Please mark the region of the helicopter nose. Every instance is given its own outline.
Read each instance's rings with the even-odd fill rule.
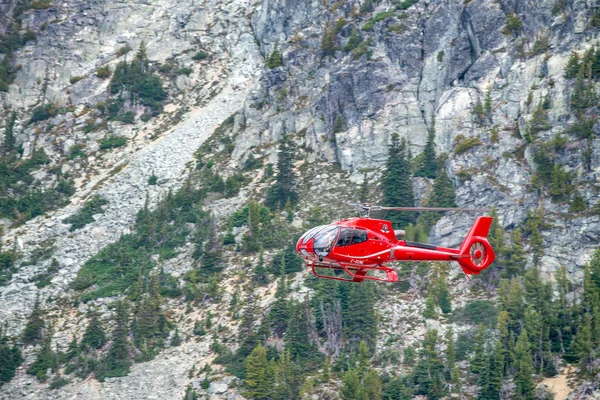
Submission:
[[[315,241],[311,238],[308,242],[304,242],[302,237],[297,243],[296,247],[296,251],[301,257],[305,258],[309,258],[314,257],[313,242]]]

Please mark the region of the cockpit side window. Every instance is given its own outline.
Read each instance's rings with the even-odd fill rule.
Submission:
[[[352,240],[351,244],[358,244],[367,241],[368,236],[366,231],[364,230],[358,229],[354,229],[353,231]]]
[[[351,228],[341,228],[340,231],[336,245],[337,246],[347,246],[351,244],[352,242],[353,233],[353,229]]]

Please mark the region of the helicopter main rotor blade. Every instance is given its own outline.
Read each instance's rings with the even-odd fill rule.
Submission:
[[[378,208],[371,208],[371,210],[385,210],[408,211],[433,211],[440,212],[445,211],[468,212],[489,212],[489,209],[477,208],[455,208],[433,207],[384,207],[378,206]]]

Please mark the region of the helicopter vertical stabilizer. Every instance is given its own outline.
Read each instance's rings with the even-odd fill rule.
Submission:
[[[488,267],[495,259],[495,254],[487,238],[493,219],[492,217],[479,217],[474,224],[461,245],[459,249],[460,257],[456,259],[466,274],[478,274],[484,269]]]

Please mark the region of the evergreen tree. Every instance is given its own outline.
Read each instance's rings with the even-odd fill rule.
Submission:
[[[344,400],[361,400],[360,395],[361,390],[361,386],[360,377],[358,373],[355,369],[349,369],[344,375],[342,381],[342,387],[340,390],[340,397]]]
[[[509,315],[507,311],[501,311],[498,316],[497,329],[499,333],[496,351],[499,351],[498,361],[500,364],[502,377],[508,375],[508,368],[511,363],[511,357],[512,349],[511,344],[509,340]]]
[[[295,180],[295,175],[293,171],[293,161],[295,149],[294,143],[289,137],[284,135],[279,145],[278,162],[278,171],[275,183],[269,187],[265,201],[265,205],[272,209],[282,209],[289,200],[291,205],[296,205],[299,199],[297,192],[294,190]]]
[[[266,269],[263,252],[263,250],[261,247],[260,252],[259,259],[254,269],[253,280],[259,285],[263,285],[268,283],[267,269]]]
[[[426,334],[425,338],[422,343],[422,347],[419,356],[419,361],[414,369],[414,383],[418,386],[417,393],[426,396],[431,400],[435,400],[439,399],[444,395],[443,372],[443,364],[438,355],[436,349],[438,338],[438,334],[437,330],[429,330]]]
[[[246,369],[246,374],[245,383],[248,390],[245,394],[248,397],[254,399],[264,399],[267,395],[265,384],[265,371],[267,366],[266,351],[264,347],[260,344],[258,344],[247,358],[245,363]]]
[[[410,162],[408,155],[408,150],[405,140],[401,142],[398,134],[394,133],[391,138],[391,144],[388,149],[388,158],[385,170],[382,177],[384,195],[383,202],[383,206],[410,207],[414,207],[414,196],[412,186]],[[389,216],[395,227],[405,228],[410,222],[415,222],[415,218],[406,212],[395,212]]]
[[[279,278],[275,295],[275,300],[271,305],[269,314],[272,330],[278,337],[282,337],[287,328],[291,312],[291,304],[286,298],[287,293],[286,282],[286,275],[282,274]]]
[[[374,349],[377,332],[377,319],[375,311],[375,300],[374,286],[365,282],[359,285],[352,285],[349,292],[346,306],[344,312],[344,332],[348,338],[356,343],[360,343],[364,339],[371,349]]]
[[[435,150],[435,129],[429,129],[428,139],[422,153],[423,158],[421,163],[415,172],[414,176],[420,177],[424,177],[428,178],[433,179],[437,177],[438,164],[436,157]],[[454,201],[454,198],[451,200]]]
[[[32,312],[29,316],[26,325],[22,334],[21,339],[24,344],[34,344],[42,339],[43,329],[45,327],[44,323],[42,310],[40,308],[39,296],[35,302]]]
[[[316,347],[309,336],[309,321],[311,317],[307,301],[299,304],[293,304],[287,330],[284,337],[286,348],[295,359],[309,359],[313,357],[316,350]]]
[[[518,397],[525,400],[534,400],[535,384],[532,377],[534,371],[533,370],[529,339],[526,330],[523,330],[519,336],[515,348],[515,376],[514,381],[516,385],[515,392]]]
[[[357,48],[362,41],[362,36],[361,38],[360,32],[355,26],[352,30],[351,34],[347,42],[344,46],[342,50],[346,52],[351,51]]]
[[[360,399],[373,400],[380,400],[382,395],[382,384],[377,371],[372,369],[367,372],[363,380],[362,391]]]
[[[131,358],[129,354],[129,345],[128,322],[129,318],[127,306],[122,300],[116,303],[115,312],[116,312],[115,321],[115,327],[112,334],[112,343],[103,364],[103,370],[99,379],[101,381],[106,377],[124,376],[128,374],[131,363]]]
[[[324,29],[323,35],[321,41],[321,49],[324,55],[332,56],[335,55],[335,51],[337,50],[336,43],[336,32],[335,28],[327,24]]]
[[[7,125],[5,129],[4,141],[3,146],[6,152],[10,152],[14,149],[15,143],[14,132],[14,128],[16,120],[16,112],[13,111]]]
[[[39,381],[46,381],[48,377],[46,371],[50,369],[54,373],[58,367],[57,355],[53,352],[51,344],[51,335],[49,334],[45,336],[40,349],[37,354],[36,360],[32,363],[27,371],[28,374],[36,376]]]
[[[10,381],[15,375],[16,369],[20,366],[23,361],[22,355],[15,342],[10,347],[8,337],[4,336],[0,331],[0,388],[5,383]]]
[[[506,269],[503,275],[507,278],[512,278],[519,275],[521,271],[525,268],[526,264],[526,260],[525,253],[522,246],[522,238],[519,227],[514,231],[511,237],[512,243],[511,249],[506,252],[507,256],[505,261]]]
[[[237,352],[237,354],[240,358],[244,358],[248,356],[257,344],[257,338],[254,330],[254,326],[256,321],[257,310],[256,301],[256,294],[254,288],[251,287],[246,298],[246,306],[243,313],[240,326],[239,336],[241,343],[240,347]]]
[[[594,104],[596,100],[596,94],[594,90],[594,85],[586,80],[584,73],[584,69],[580,69],[578,74],[570,101],[571,107],[575,113],[579,115],[583,114],[586,110]]]
[[[382,395],[382,399],[387,400],[412,400],[414,396],[413,392],[407,383],[409,379],[405,377],[394,377],[387,382],[384,386]]]
[[[104,331],[96,313],[93,313],[91,317],[90,321],[82,338],[81,343],[81,347],[84,349],[88,348],[99,349],[106,344],[106,335]]]
[[[445,334],[445,339],[446,349],[445,353],[446,363],[445,361],[446,376],[450,379],[455,368],[456,359],[456,355],[454,339],[454,332],[452,326],[449,326]]]
[[[583,317],[583,321],[575,339],[573,345],[579,359],[579,366],[584,373],[589,376],[594,376],[598,369],[596,360],[598,356],[597,349],[593,341],[598,339],[593,337],[592,328],[592,316],[587,312]]]
[[[483,325],[479,325],[477,331],[475,342],[474,355],[472,359],[470,364],[471,368],[471,372],[479,374],[482,373],[485,367],[486,358],[485,349],[485,328]]]
[[[73,335],[72,339],[67,348],[67,354],[66,352],[67,360],[72,360],[78,356],[80,352],[80,348],[75,335]]]
[[[437,315],[436,310],[436,303],[434,294],[430,291],[426,299],[424,312],[423,313],[423,317],[427,319],[432,319],[436,318]]]
[[[577,52],[573,51],[572,51],[564,71],[564,77],[567,79],[572,79],[576,77],[580,69],[580,58]]]

